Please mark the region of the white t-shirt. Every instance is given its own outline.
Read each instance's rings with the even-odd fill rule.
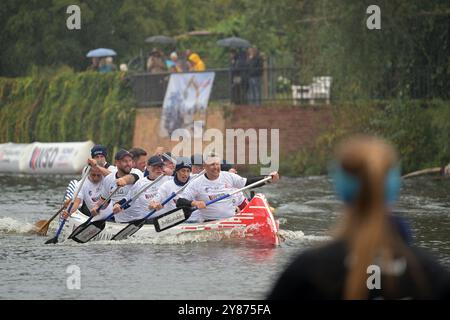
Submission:
[[[169,176],[164,176],[161,180],[147,189],[135,199],[130,203],[130,207],[120,212],[115,215],[115,222],[127,222],[143,218],[152,210],[148,207],[151,201],[157,200],[158,190],[162,184],[174,178]],[[130,199],[146,186],[153,182],[146,177],[137,181],[129,191],[126,197],[127,200]],[[158,211],[151,216],[152,217],[159,215]]]
[[[101,195],[104,199],[108,198],[111,193],[117,188],[116,180],[120,177],[117,176],[117,171],[115,171],[103,178],[103,183]],[[126,185],[122,187],[112,196],[111,201],[113,203],[120,201],[123,198],[125,198],[129,191],[132,187],[134,185]]]
[[[84,202],[89,210],[92,210],[100,198],[102,187],[103,179],[98,182],[99,183],[94,183],[87,178],[77,196],[81,201],[80,204],[80,208],[83,202]]]
[[[233,173],[221,171],[219,177],[215,180],[210,180],[204,175],[191,183],[186,189],[183,194],[183,198],[190,200],[202,201],[207,202],[214,199],[229,193],[236,189],[242,188],[245,186],[247,179]],[[205,209],[198,210],[203,220],[228,218],[235,214],[235,206],[238,205],[237,198],[232,196],[228,198],[207,206]]]
[[[177,192],[182,186],[176,185],[174,179],[166,182],[159,188],[158,193],[156,200],[161,203],[171,196],[173,192]],[[183,191],[179,193],[177,195],[166,204],[165,204],[163,208],[157,211],[153,216],[159,216],[167,212],[176,208],[176,202],[180,197],[184,199]],[[201,218],[198,210],[194,211],[187,221],[189,222],[193,222],[197,221]]]

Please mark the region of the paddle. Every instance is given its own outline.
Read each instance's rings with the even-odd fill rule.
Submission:
[[[88,167],[85,171],[73,197],[69,206],[68,211],[69,212],[70,212],[77,197],[79,192],[91,170],[91,166],[88,166]],[[45,242],[45,244],[55,244],[58,242],[58,238],[63,228],[66,221],[66,219],[63,219],[56,233],[55,237],[50,239]]]
[[[67,207],[71,200],[73,196],[73,193],[76,187],[77,181],[78,180],[71,180],[66,190],[66,192],[64,196],[64,202],[61,208],[48,220],[38,220],[34,225],[34,231],[40,235],[45,236],[46,236],[50,223]]]
[[[187,220],[191,215],[195,211],[199,209],[195,207],[188,210],[182,210],[187,208],[180,207],[172,210],[162,215],[155,218],[154,223],[155,228],[157,232],[160,232],[173,227]],[[235,194],[251,188],[273,178],[269,175],[268,177],[237,190],[207,202],[204,204],[207,206],[230,197]]]
[[[426,174],[435,173],[439,173],[443,170],[442,169],[441,167],[434,167],[436,168],[432,168],[424,169],[420,170],[409,173],[401,177],[404,179],[405,179],[422,175]]]
[[[85,243],[87,242],[97,235],[104,229],[106,224],[106,220],[110,219],[115,213],[111,213],[106,219],[99,220],[92,222],[88,223],[85,227],[76,234],[75,234],[70,238],[73,240],[80,243]],[[165,176],[162,174],[156,178],[156,179],[146,186],[141,189],[137,194],[127,201],[119,206],[123,209],[129,205],[133,201],[137,198],[145,191],[150,187],[159,181]]]
[[[69,235],[68,239],[71,239],[80,232],[85,229],[94,217],[95,216],[92,216],[88,218],[88,220],[81,224],[73,230],[71,234]],[[112,197],[121,187],[119,186],[118,185],[102,203],[97,210],[99,213],[104,207],[104,205],[108,203]]]
[[[147,219],[158,210],[154,209],[147,214],[144,218],[130,222],[127,226],[122,229],[116,234],[113,236],[112,240],[123,240],[137,232],[145,223]],[[193,181],[206,172],[204,170],[198,174],[190,179],[183,187],[179,188],[176,192],[171,192],[173,193],[160,204],[163,206],[172,200],[176,195],[180,193]]]

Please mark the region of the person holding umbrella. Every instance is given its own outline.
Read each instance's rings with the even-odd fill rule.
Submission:
[[[229,37],[217,41],[218,46],[230,48],[230,57],[231,101],[235,104],[247,104],[248,79],[248,70],[246,49],[251,47],[250,41],[237,37]]]
[[[106,60],[102,61],[100,58],[117,56],[117,54],[114,50],[106,48],[100,48],[89,51],[85,57],[92,58],[92,64],[88,67],[87,71],[101,71],[100,68],[105,68],[103,67],[108,64]],[[110,68],[112,64],[112,57],[111,59],[110,57],[111,61],[108,68]]]
[[[153,73],[160,73],[165,72],[167,71],[165,62],[161,50],[154,48],[150,53],[150,55],[147,61],[147,68],[148,72]]]
[[[98,57],[94,57],[93,56],[91,65],[88,66],[87,71],[98,71],[99,66],[100,62],[100,59]]]

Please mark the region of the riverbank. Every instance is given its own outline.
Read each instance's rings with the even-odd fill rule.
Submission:
[[[427,167],[446,165],[450,160],[450,102],[439,100],[424,101],[399,99],[387,101],[360,101],[344,102],[336,101],[331,105],[305,105],[293,106],[289,104],[273,103],[260,107],[250,106],[233,106],[213,103],[208,110],[206,128],[229,129],[279,129],[280,171],[287,175],[308,175],[325,173],[335,145],[341,138],[353,133],[369,133],[379,135],[392,141],[399,150],[403,173]],[[91,140],[105,144],[113,154],[118,148],[143,147],[151,152],[158,144],[171,148],[175,143],[158,137],[160,108],[137,109],[125,76],[119,73],[101,74],[89,72],[75,73],[69,69],[61,69],[56,72],[44,74],[35,72],[32,76],[21,78],[0,78],[0,143],[6,142],[27,143],[35,141],[50,142]],[[241,167],[242,171],[258,172],[258,165]]]

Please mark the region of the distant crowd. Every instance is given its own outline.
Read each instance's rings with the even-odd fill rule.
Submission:
[[[230,49],[229,61],[231,97],[231,101],[236,104],[248,104],[261,105],[261,80],[263,73],[263,60],[259,53],[258,49],[252,47],[247,49]],[[154,48],[149,54],[146,63],[146,71],[152,74],[183,72],[199,72],[206,71],[206,65],[198,53],[196,53],[189,49],[182,52],[178,52],[174,51],[167,55],[159,48]],[[104,57],[100,58],[92,58],[92,63],[88,68],[89,71],[97,71],[101,73],[116,71],[117,69],[112,57]],[[120,67],[120,71],[128,71],[127,65],[123,63]]]

